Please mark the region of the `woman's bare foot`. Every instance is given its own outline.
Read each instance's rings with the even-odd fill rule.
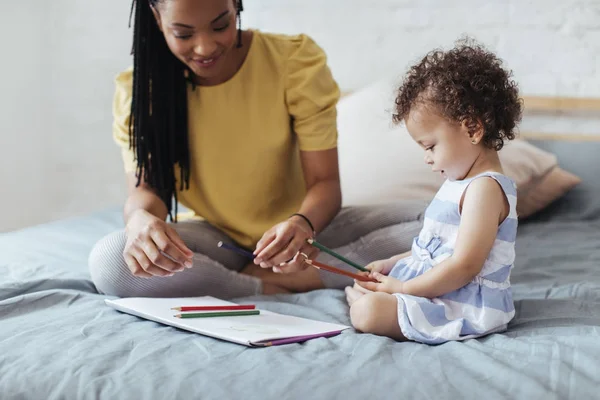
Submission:
[[[291,292],[300,293],[325,288],[321,280],[318,270],[314,268],[308,268],[302,271],[287,274],[281,273],[276,273],[269,269],[262,268],[250,262],[240,273],[252,276],[262,279],[264,291],[267,286],[273,286]]]
[[[287,294],[291,293],[290,291],[281,287],[263,282],[262,285],[263,292],[262,293],[266,295],[279,294]]]

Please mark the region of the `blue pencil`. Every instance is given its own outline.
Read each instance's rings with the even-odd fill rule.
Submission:
[[[220,240],[216,246],[221,247],[235,252],[251,259],[255,259],[255,255],[252,253],[239,247],[225,243],[221,242]]]

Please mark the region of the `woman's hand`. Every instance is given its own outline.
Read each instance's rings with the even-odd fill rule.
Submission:
[[[302,270],[307,268],[304,255],[310,259],[314,259],[318,253],[318,249],[307,243],[307,239],[313,238],[313,232],[306,222],[301,217],[295,216],[276,225],[267,231],[259,241],[256,246],[254,263],[264,268],[272,268],[276,272],[280,272],[287,273]]]
[[[127,222],[126,229],[127,241],[123,253],[124,258],[132,274],[138,277],[169,276],[192,266],[193,252],[188,249],[175,230],[164,221],[142,209],[138,209],[131,214]]]

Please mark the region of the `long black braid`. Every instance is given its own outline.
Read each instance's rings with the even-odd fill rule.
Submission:
[[[179,190],[189,189],[190,171],[190,160],[188,134],[187,75],[191,75],[186,66],[172,54],[153,16],[151,7],[156,7],[162,0],[132,0],[132,14],[135,10],[132,51],[134,62],[131,113],[129,128],[130,146],[133,150],[137,161],[136,175],[138,187],[142,179],[155,191],[165,204],[171,221],[176,221],[177,209],[177,178],[175,174],[175,164],[179,166]],[[241,21],[240,14],[243,9],[242,0],[237,0],[238,38],[237,47],[241,46]]]

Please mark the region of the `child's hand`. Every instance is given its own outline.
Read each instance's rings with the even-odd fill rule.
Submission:
[[[376,272],[377,272],[383,275],[388,275],[389,273],[392,269],[395,264],[395,261],[391,259],[387,259],[383,260],[380,260],[374,261],[368,264],[365,268],[369,270],[371,273]]]
[[[379,283],[371,282],[367,282],[359,281],[355,280],[355,284],[361,286],[362,288],[376,292],[383,292],[391,294],[398,293],[403,293],[403,282],[395,278],[389,277],[382,274],[378,272],[373,272],[369,275],[376,279]]]

